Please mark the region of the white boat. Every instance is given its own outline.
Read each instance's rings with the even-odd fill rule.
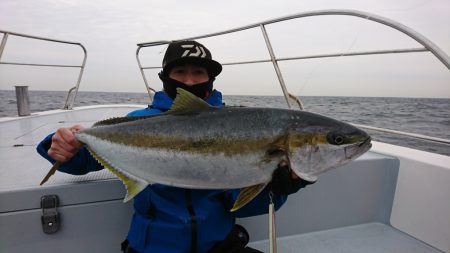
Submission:
[[[277,213],[277,247],[279,252],[418,252],[450,252],[450,157],[409,148],[374,141],[370,151],[350,164],[322,175],[318,182],[289,197],[288,202]],[[80,75],[75,86],[69,91],[64,109],[34,113],[29,116],[0,118],[1,151],[0,156],[0,252],[120,252],[119,244],[126,236],[133,211],[131,202],[124,204],[122,200],[125,194],[123,184],[107,171],[93,172],[83,176],[74,176],[57,172],[43,187],[38,185],[49,169],[49,163],[36,153],[34,146],[48,134],[59,128],[79,123],[87,127],[99,120],[115,116],[122,116],[133,109],[145,107],[147,105],[98,105],[72,108],[79,87],[86,57],[81,65],[69,67],[80,68]],[[424,48],[386,50],[347,53],[346,56],[397,53],[411,53],[429,51],[450,70],[450,58],[433,43],[418,33],[394,21],[369,13],[347,10],[327,10],[297,14],[212,34],[189,38],[199,39],[261,27],[270,55],[270,59],[256,62],[272,62],[275,67],[288,107],[301,106],[301,101],[291,102],[294,97],[287,91],[278,65],[278,61],[310,58],[343,56],[338,54],[292,57],[288,59],[276,58],[265,30],[266,25],[297,18],[321,15],[349,15],[384,24],[404,33],[421,44]],[[251,239],[250,246],[266,252],[269,248],[267,215],[237,220],[249,230]],[[143,70],[154,67],[142,67],[139,57],[140,48],[166,44],[171,41],[138,43],[137,58],[149,95],[154,91],[148,84]],[[84,48],[78,43],[50,39],[3,31],[4,35],[0,53],[4,50],[8,35],[72,44]],[[398,132],[393,133],[448,144],[449,140]],[[0,54],[0,64],[29,65],[25,63],[2,63]],[[251,64],[252,62],[236,62],[228,64]],[[65,67],[60,65],[46,65],[42,66]]]

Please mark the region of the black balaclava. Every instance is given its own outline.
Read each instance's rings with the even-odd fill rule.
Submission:
[[[208,97],[212,92],[213,88],[213,83],[215,79],[216,78],[210,77],[209,76],[209,80],[206,82],[196,84],[189,86],[181,82],[168,77],[169,76],[162,71],[158,74],[161,81],[162,79],[164,91],[173,99],[175,99],[176,95],[177,95],[176,88],[181,88],[189,92],[202,99],[204,99]]]

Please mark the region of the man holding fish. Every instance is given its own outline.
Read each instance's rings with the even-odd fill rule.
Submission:
[[[170,43],[166,51],[159,76],[163,83],[164,91],[156,92],[152,104],[147,108],[130,112],[128,117],[97,122],[92,129],[107,129],[97,133],[90,132],[79,125],[59,129],[41,142],[37,148],[38,152],[52,163],[56,163],[55,168],[62,172],[78,175],[107,168],[119,177],[127,187],[126,201],[134,197],[135,210],[127,239],[122,245],[122,251],[128,252],[260,252],[246,246],[248,235],[243,227],[234,224],[236,217],[246,217],[267,213],[269,202],[273,201],[277,210],[286,200],[287,196],[312,183],[317,179],[317,175],[326,169],[319,169],[311,173],[296,173],[290,168],[296,160],[288,154],[284,144],[289,143],[299,146],[286,135],[278,134],[276,139],[264,142],[260,140],[241,143],[221,133],[221,140],[210,137],[206,140],[199,140],[190,135],[188,141],[177,139],[169,135],[154,136],[161,133],[186,129],[194,131],[200,127],[184,124],[184,118],[191,118],[205,112],[215,114],[224,111],[221,93],[213,88],[213,82],[222,70],[221,64],[212,59],[210,51],[203,45],[195,41],[179,41]],[[264,166],[268,168],[265,173],[258,173],[266,178],[250,177],[257,178],[254,182],[245,182],[229,183],[225,175],[235,173],[237,178],[247,177],[225,169],[234,166],[236,170],[245,171],[249,161],[256,170]],[[158,120],[152,124],[146,124],[146,128],[154,128],[155,134],[148,136],[137,135],[131,136],[127,134],[134,131],[126,128],[141,120]],[[255,151],[270,141],[270,146],[259,158],[257,163],[242,155],[249,150]],[[202,119],[205,137],[209,129],[217,128],[215,121],[210,123]],[[325,139],[332,138],[331,142],[345,142],[346,136],[335,133],[336,136],[326,136]],[[126,165],[117,165],[128,159],[132,168],[141,166],[143,170],[125,170]],[[142,154],[152,152],[153,158],[140,161]],[[127,129],[113,133],[108,130],[111,126]],[[229,162],[230,158],[243,161],[231,163],[223,168],[220,166]],[[104,142],[100,140],[112,140],[117,149]],[[117,158],[122,161],[111,161],[122,152],[125,157]],[[140,154],[128,153],[127,149],[139,150]],[[217,123],[220,128],[227,128],[226,123]],[[147,172],[154,168],[155,172],[147,178]],[[105,150],[109,150],[117,155],[108,155]],[[234,129],[221,129],[226,132]],[[173,120],[180,123],[169,123]],[[106,135],[115,137],[110,139]],[[207,172],[212,170],[221,172]]]

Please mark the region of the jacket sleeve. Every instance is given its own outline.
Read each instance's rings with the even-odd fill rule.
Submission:
[[[93,171],[97,171],[103,169],[103,167],[89,152],[85,147],[82,147],[76,155],[70,160],[63,163],[58,170],[70,174],[77,175],[81,175],[86,174]],[[47,154],[48,151],[51,145],[52,137],[55,134],[53,133],[49,135],[43,140],[39,143],[36,149],[38,153],[53,164],[57,162]],[[160,113],[161,111],[154,109],[143,109],[130,112],[127,116],[140,116]]]
[[[260,193],[254,199],[244,206],[235,212],[235,216],[240,218],[253,216],[260,215],[268,213],[270,198],[269,196],[270,192],[269,187],[265,186],[267,187]],[[287,199],[287,195],[277,195],[273,194],[272,199],[276,211],[285,203]],[[229,198],[231,201],[231,206],[233,205],[237,198],[241,190],[233,190],[229,192]]]
[[[58,170],[69,174],[78,175],[82,175],[92,171],[97,171],[103,169],[103,168],[91,155],[88,150],[83,146],[76,155],[72,159],[61,164]],[[36,149],[38,153],[53,164],[57,162],[47,154],[48,151],[51,145],[51,139],[54,134],[53,132],[52,134],[48,135],[44,140],[39,143]]]

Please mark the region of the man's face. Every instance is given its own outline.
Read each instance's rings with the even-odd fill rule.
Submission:
[[[189,64],[184,64],[186,65],[181,65],[173,67],[169,73],[169,77],[173,79],[183,83],[187,85],[187,86],[191,86],[200,83],[207,82],[209,79],[208,73],[206,68],[200,66]]]

